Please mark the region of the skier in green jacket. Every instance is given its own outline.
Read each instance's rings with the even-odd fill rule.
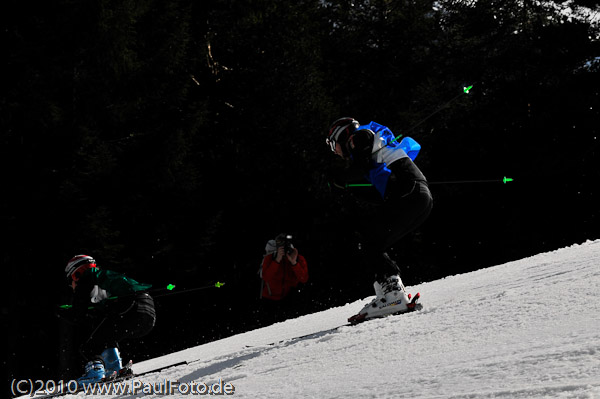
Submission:
[[[127,367],[124,368],[117,344],[124,339],[139,338],[149,333],[155,325],[156,316],[153,298],[146,292],[152,285],[143,284],[114,271],[100,269],[92,257],[85,255],[77,255],[70,260],[65,269],[66,276],[74,294],[72,309],[74,313],[73,321],[77,323],[90,316],[94,322],[94,327],[88,339],[82,344],[80,351],[86,362],[84,375],[78,379],[80,385],[90,384],[115,377],[128,371]]]

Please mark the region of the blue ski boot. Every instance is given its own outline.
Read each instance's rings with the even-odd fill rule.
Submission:
[[[120,375],[122,367],[123,369],[122,362],[118,348],[107,348],[102,352],[101,357],[104,363],[105,367],[105,375],[109,378],[114,378]]]
[[[95,383],[100,382],[104,379],[105,375],[105,368],[103,363],[101,359],[97,359],[88,362],[85,366],[85,374],[81,377],[77,379],[79,387],[86,385]]]

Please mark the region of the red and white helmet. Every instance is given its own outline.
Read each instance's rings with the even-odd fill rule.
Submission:
[[[87,269],[97,267],[96,262],[91,256],[85,255],[78,255],[70,259],[65,269],[67,279],[77,280],[82,272]]]
[[[335,152],[336,146],[338,142],[342,145],[342,149],[346,152],[345,144],[350,136],[353,134],[360,125],[358,121],[353,118],[347,117],[343,117],[333,122],[330,127],[326,141],[332,151]]]

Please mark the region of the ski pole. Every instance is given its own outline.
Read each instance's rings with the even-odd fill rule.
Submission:
[[[185,289],[180,291],[173,291],[176,285],[169,284],[166,288],[167,292],[161,293],[163,294],[153,295],[154,298],[158,297],[174,295],[192,292],[211,288],[216,287],[214,288],[219,288],[225,285],[225,283],[216,281],[216,283],[203,286],[199,287]],[[160,290],[164,292],[164,289]]]
[[[83,350],[87,344],[91,341],[96,332],[97,332],[107,319],[107,317],[104,317],[94,330],[92,332],[88,338],[84,343],[80,345],[79,350],[80,355],[87,361],[88,361],[88,359]]]
[[[463,88],[461,92],[443,104],[435,110],[429,114],[407,130],[402,134],[400,134],[392,139],[389,143],[382,147],[372,153],[372,155],[377,153],[387,146],[396,141],[405,134],[409,133],[438,113],[440,112],[451,104],[457,99],[464,94],[469,94],[475,83],[467,86],[463,86]]]
[[[492,183],[501,182],[505,184],[509,182],[513,182],[514,178],[504,177],[501,179],[497,179],[475,180],[466,180],[444,181],[440,181],[426,182],[430,185],[455,184],[461,184],[488,183]],[[365,187],[370,187],[373,185],[370,183],[356,183],[354,184],[346,184],[344,188]]]
[[[113,296],[106,299],[110,300],[114,300],[132,297],[140,293],[146,293],[151,294],[154,298],[159,297],[187,293],[206,289],[216,287],[214,288],[219,288],[225,285],[225,283],[217,281],[216,283],[211,283],[211,284],[199,287],[185,289],[180,291],[172,291],[177,287],[173,284],[169,284],[165,287],[158,288],[150,290],[136,292],[122,296]],[[58,306],[61,309],[70,309],[73,305],[66,304]],[[95,306],[89,306],[88,309],[93,309]]]
[[[513,178],[503,177],[502,179],[498,179],[478,180],[467,180],[445,181],[440,181],[428,182],[428,184],[435,184],[439,185],[444,184],[461,184],[484,183],[492,183],[501,182],[505,184],[514,180]]]
[[[473,84],[468,86],[464,86],[462,92],[458,94],[439,107],[427,116],[414,125],[405,132],[406,134],[417,128],[419,126],[438,113],[447,107],[451,104],[457,99],[464,94],[469,94],[470,90],[473,88]],[[401,134],[392,141],[394,141],[403,135]]]

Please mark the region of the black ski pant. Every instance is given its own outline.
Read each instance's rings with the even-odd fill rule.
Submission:
[[[108,314],[97,322],[87,341],[81,346],[80,351],[86,361],[98,356],[104,349],[118,347],[119,342],[128,339],[140,338],[148,334],[153,329],[156,318],[154,307],[154,302],[151,296],[146,293],[135,296],[135,299],[127,310],[121,313],[113,314]]]
[[[403,190],[396,190],[393,184],[388,188],[384,203],[378,207],[363,220],[361,232],[363,254],[366,265],[375,275],[375,281],[381,281],[392,275],[400,274],[399,268],[395,262],[389,258],[386,251],[403,237],[417,228],[426,220],[432,210],[433,200],[426,181],[415,181],[411,190],[407,193]]]

